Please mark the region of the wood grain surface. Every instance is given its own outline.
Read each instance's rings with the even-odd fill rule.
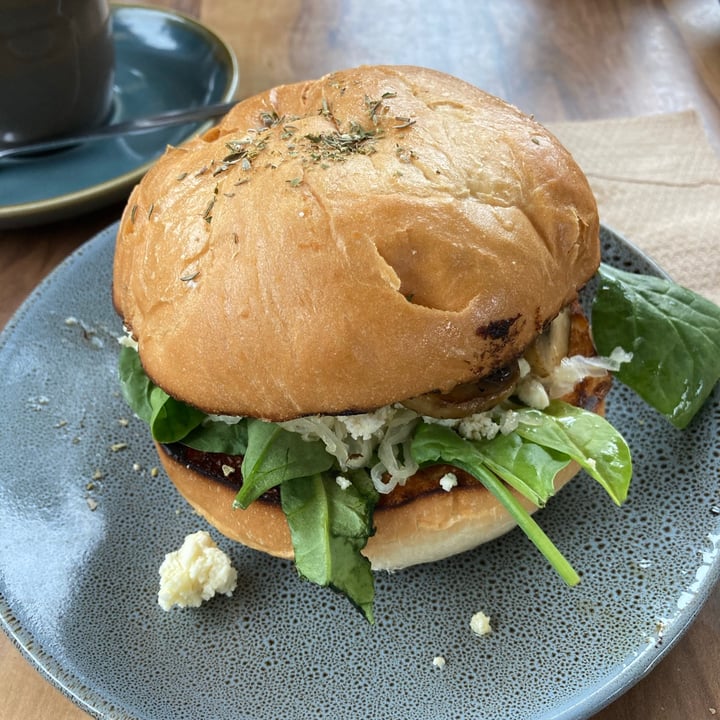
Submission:
[[[514,103],[544,122],[639,115],[696,108],[716,149],[720,149],[720,4],[714,0],[450,0],[167,0],[155,3],[200,19],[233,46],[238,58],[240,77],[238,98],[280,83],[315,77],[328,71],[364,63],[407,63],[431,66],[459,76]],[[648,676],[598,714],[594,720],[699,720],[720,715],[720,589],[716,589],[688,632]],[[0,232],[0,326],[4,325],[34,287],[62,258],[120,216],[121,204],[73,219],[33,228]],[[89,716],[65,697],[32,667],[8,638],[0,632],[0,717],[4,720],[80,720]]]

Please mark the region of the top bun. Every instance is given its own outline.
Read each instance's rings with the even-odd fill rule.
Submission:
[[[148,375],[172,396],[212,413],[252,416],[277,421],[308,414],[364,411],[485,375],[515,359],[598,268],[599,248],[597,208],[588,182],[570,155],[547,130],[512,106],[454,77],[418,67],[376,66],[337,72],[315,81],[282,86],[240,102],[216,127],[179,148],[169,148],[133,191],[120,223],[115,258],[113,295],[116,308],[139,343],[140,358]]]

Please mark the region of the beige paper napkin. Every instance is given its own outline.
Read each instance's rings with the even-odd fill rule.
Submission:
[[[588,177],[598,202],[601,222],[625,237],[653,259],[678,282],[720,304],[720,163],[695,112],[682,112],[635,118],[547,124],[571,152]]]

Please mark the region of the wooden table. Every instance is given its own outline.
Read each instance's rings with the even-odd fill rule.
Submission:
[[[543,122],[645,114],[697,108],[715,147],[720,149],[720,4],[709,0],[500,0],[496,2],[437,0],[242,0],[165,0],[159,3],[201,19],[232,44],[238,57],[241,76],[238,95],[243,96],[283,82],[315,77],[328,71],[364,63],[382,62],[422,64],[455,74],[513,102]],[[720,715],[720,591],[718,587],[688,633],[644,680],[596,716],[596,720],[699,719]],[[78,218],[35,228],[0,232],[0,326],[6,322],[38,282],[68,254],[120,215],[120,204]],[[0,716],[6,720],[78,720],[87,716],[41,677],[4,636],[0,636]]]

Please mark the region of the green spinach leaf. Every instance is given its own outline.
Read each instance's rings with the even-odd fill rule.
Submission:
[[[206,416],[200,411],[171,397],[149,379],[143,369],[137,352],[131,348],[122,347],[119,356],[118,367],[123,395],[126,401],[135,414],[149,424],[153,438],[159,442],[169,443],[181,440],[192,430],[200,424]]]
[[[309,476],[326,471],[332,467],[335,459],[326,452],[324,444],[320,441],[305,441],[299,434],[287,431],[276,424],[254,419],[247,419],[247,446],[242,465],[243,484],[235,499],[235,505],[244,508],[271,488],[295,478]]]
[[[206,419],[198,426],[182,439],[182,443],[197,450],[205,452],[222,453],[230,455],[244,455],[246,451],[248,438],[247,421],[243,419],[236,423],[228,423],[221,421]]]
[[[720,377],[720,308],[701,296],[668,280],[625,272],[602,264],[599,270],[599,284],[592,308],[592,325],[595,342],[600,354],[608,355],[617,346],[634,354],[632,360],[622,365],[616,376],[649,404],[663,414],[678,428],[686,427],[706,400]]]
[[[579,577],[573,568],[523,506],[496,474],[487,467],[484,455],[475,443],[462,438],[449,428],[433,424],[422,424],[418,428],[412,440],[411,451],[416,460],[424,465],[440,462],[444,462],[464,470],[481,482],[502,504],[520,527],[566,583],[571,586],[579,583]]]
[[[616,503],[621,504],[626,499],[632,474],[631,456],[626,441],[612,425],[602,417],[596,414],[559,401],[554,401],[543,411],[526,408],[517,411],[521,422],[515,432],[528,440],[566,455],[573,459],[590,475],[601,484]]]
[[[328,586],[345,595],[361,610],[369,622],[373,622],[374,583],[370,562],[361,553],[373,531],[372,514],[377,498],[377,494],[367,473],[360,471],[345,476],[353,483],[343,490],[330,473],[320,473],[285,481],[281,488],[282,507],[289,524],[295,556],[295,566],[300,575],[310,581],[324,587]]]
[[[155,386],[150,391],[149,399],[152,411],[149,423],[153,438],[160,443],[170,443],[183,440],[187,434],[202,422],[207,415],[193,407],[174,399],[159,387]]]
[[[123,397],[134,413],[145,422],[149,423],[153,413],[153,409],[150,399],[151,390],[155,387],[145,373],[140,361],[138,353],[130,347],[122,346],[119,353],[118,368]]]
[[[475,445],[482,454],[486,465],[510,485],[536,505],[543,506],[555,491],[553,481],[558,472],[568,465],[570,460],[567,455],[530,441],[514,432],[507,435],[499,435],[490,440],[476,441]]]

